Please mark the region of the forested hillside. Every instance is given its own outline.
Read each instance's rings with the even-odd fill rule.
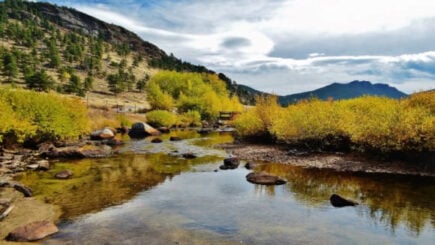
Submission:
[[[231,94],[238,93],[243,94],[243,101],[248,102],[253,101],[253,96],[242,88],[237,90],[237,85],[230,79],[223,74],[218,74],[202,66],[197,66],[181,60],[172,55],[168,55],[154,44],[144,41],[135,34],[121,27],[103,22],[73,9],[44,3],[27,2],[20,0],[8,0],[0,3],[0,79],[2,83],[42,91],[55,90],[61,93],[67,93],[82,96],[88,93],[91,98],[96,98],[106,102],[111,99],[110,95],[118,95],[124,100],[147,104],[144,90],[146,82],[159,70],[167,70],[205,73],[218,75],[220,79],[224,81]]]

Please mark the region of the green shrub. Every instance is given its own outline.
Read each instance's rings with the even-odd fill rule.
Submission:
[[[170,112],[162,110],[155,110],[146,114],[147,122],[149,124],[155,127],[160,127],[164,126],[165,127],[169,127],[173,126],[177,122],[177,118],[176,115]]]

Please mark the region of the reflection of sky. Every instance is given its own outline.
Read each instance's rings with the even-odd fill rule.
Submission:
[[[184,165],[183,171],[176,171],[173,176],[162,183],[141,192],[132,199],[120,205],[110,207],[96,213],[76,217],[71,221],[61,224],[61,232],[54,236],[54,241],[66,242],[71,241],[80,244],[85,242],[99,244],[137,244],[145,241],[149,244],[165,244],[177,242],[181,244],[191,244],[196,242],[221,244],[226,241],[249,244],[281,244],[298,243],[345,244],[390,244],[429,243],[433,240],[434,230],[430,223],[433,203],[431,192],[434,182],[431,178],[411,177],[380,174],[360,174],[338,173],[331,170],[307,169],[285,165],[274,164],[262,165],[261,169],[275,174],[279,173],[289,181],[286,185],[274,186],[255,185],[246,181],[246,175],[250,172],[241,166],[238,169],[214,172],[222,162],[221,156],[216,158],[214,153],[223,151],[196,145],[201,140],[219,142],[225,142],[228,138],[215,134],[205,138],[189,138],[198,136],[194,131],[171,132],[183,136],[187,139],[179,142],[166,142],[169,135],[162,136],[167,145],[150,143],[149,138],[128,142],[124,147],[134,152],[142,152],[145,145],[156,146],[165,153],[160,157],[152,157],[160,155],[143,155],[147,160],[140,160],[134,164],[147,164],[150,172],[162,170],[161,166],[171,166]],[[361,203],[355,207],[335,208],[330,205],[328,197],[333,193],[338,193]],[[180,150],[193,148],[201,152],[201,157],[191,160],[168,157],[171,147]],[[101,158],[97,166],[104,165]],[[167,153],[163,151],[170,145]],[[154,177],[141,173],[149,178]]]
[[[161,244],[169,239],[177,239],[183,244],[183,237],[187,243],[200,239],[211,241],[230,241],[237,242],[242,241],[246,244],[283,244],[296,243],[347,244],[351,243],[360,244],[430,243],[433,239],[433,232],[428,225],[418,236],[411,235],[404,224],[398,225],[393,234],[388,226],[371,219],[366,206],[339,208],[332,208],[326,198],[320,205],[311,206],[307,203],[299,202],[285,185],[272,187],[260,187],[249,183],[244,179],[248,171],[242,168],[235,170],[212,172],[217,166],[209,166],[208,172],[194,173],[185,173],[178,175],[153,189],[141,193],[131,201],[82,218],[70,224],[61,225],[61,233],[56,237],[66,239],[72,239],[77,242],[87,241],[101,244],[105,242],[115,243],[128,241],[132,244],[142,241],[161,241],[154,244]],[[106,236],[116,232],[116,237]]]
[[[283,94],[294,93],[314,89],[333,82],[347,82],[353,80],[366,80],[387,83],[409,93],[424,89],[434,88],[435,66],[434,44],[435,40],[435,2],[431,0],[410,1],[406,0],[359,0],[351,1],[321,0],[260,0],[255,2],[244,0],[212,0],[208,1],[192,0],[175,1],[171,0],[132,0],[128,1],[100,0],[91,1],[49,0],[49,2],[71,6],[105,21],[123,26],[137,33],[144,39],[156,44],[167,52],[171,52],[184,60],[203,65],[224,73],[241,84],[246,84],[261,90]]]

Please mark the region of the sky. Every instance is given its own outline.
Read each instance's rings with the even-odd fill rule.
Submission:
[[[122,26],[136,33],[145,40],[154,43],[168,53],[172,53],[177,57],[195,64],[203,65],[217,72],[222,72],[238,83],[247,85],[259,90],[280,95],[290,94],[312,90],[335,82],[344,83],[356,80],[367,80],[376,83],[386,83],[408,93],[435,88],[435,0],[234,0],[126,0],[122,1],[108,0],[48,0],[58,5],[72,7],[104,21]]]

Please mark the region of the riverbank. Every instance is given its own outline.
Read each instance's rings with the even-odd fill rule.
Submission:
[[[221,148],[225,149],[228,153],[248,162],[275,163],[287,164],[307,168],[330,169],[341,172],[354,172],[377,173],[399,174],[404,175],[426,176],[435,177],[435,166],[432,164],[424,164],[416,162],[386,161],[376,160],[354,154],[334,153],[312,153],[293,150],[289,150],[287,145],[276,145],[241,143],[228,144],[220,145]]]

